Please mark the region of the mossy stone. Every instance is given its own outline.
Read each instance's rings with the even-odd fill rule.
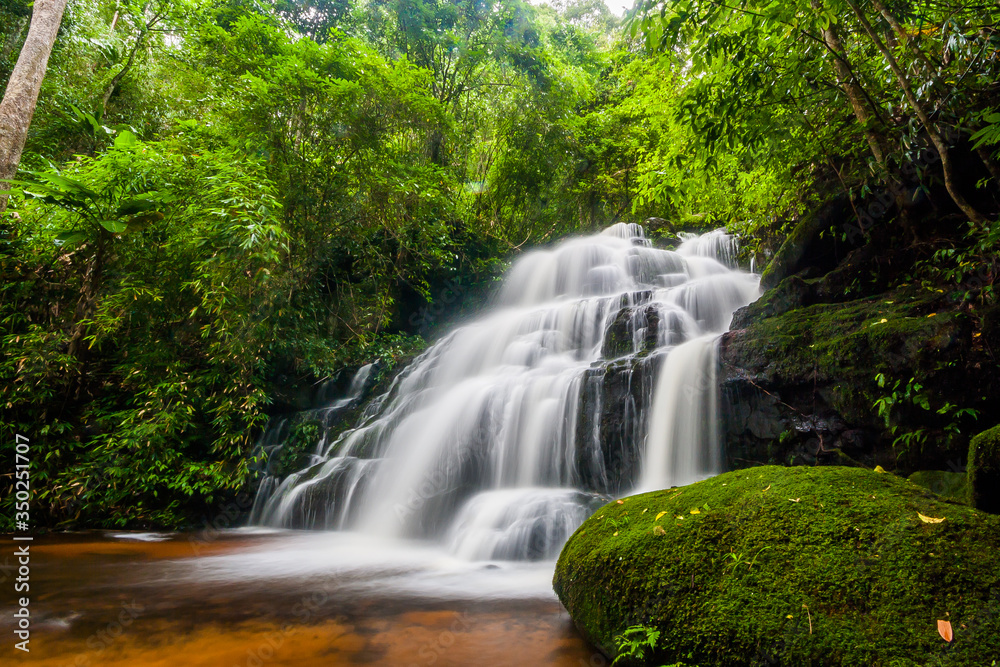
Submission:
[[[965,336],[966,321],[960,312],[941,309],[941,296],[909,286],[886,294],[845,303],[812,305],[749,323],[745,330],[729,332],[724,339],[722,358],[725,373],[738,377],[753,377],[767,386],[776,387],[784,385],[830,386],[828,399],[831,407],[852,424],[878,423],[872,404],[878,398],[875,377],[880,372],[891,378],[906,378],[922,374],[923,367],[931,367],[943,357],[953,354]]]
[[[974,507],[993,514],[1000,514],[1000,424],[976,436],[970,441],[967,470],[970,502]]]
[[[822,237],[823,232],[840,224],[849,213],[848,200],[842,196],[838,196],[805,216],[799,221],[784,241],[762,274],[761,285],[764,289],[771,289],[788,277],[810,267],[817,267],[828,272],[835,267],[838,259],[835,252],[831,252],[837,246]]]
[[[912,482],[937,494],[959,502],[967,503],[968,495],[967,474],[962,472],[953,472],[934,470],[925,470],[912,473],[908,478]]]
[[[765,466],[726,473],[689,486],[639,495],[608,504],[586,521],[567,542],[557,564],[553,587],[586,639],[613,656],[617,635],[635,624],[658,628],[662,635],[647,664],[748,665],[987,665],[999,658],[1000,612],[1000,519],[935,495],[900,477],[858,468]],[[938,633],[938,620],[950,621],[955,638],[948,643]]]

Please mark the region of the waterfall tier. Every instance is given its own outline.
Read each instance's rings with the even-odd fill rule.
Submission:
[[[570,238],[548,249],[526,253],[511,267],[492,309],[437,341],[397,376],[387,392],[370,403],[358,423],[331,440],[323,428],[306,466],[281,480],[271,475],[261,484],[251,521],[276,527],[340,529],[437,541],[450,547],[454,554],[473,559],[551,559],[574,529],[606,498],[632,490],[690,483],[719,472],[715,371],[717,336],[728,327],[734,311],[759,296],[758,277],[735,268],[733,239],[721,231],[685,236],[676,251],[653,249],[638,225],[618,223],[596,235]],[[353,384],[353,394],[315,412],[324,424],[359,397],[369,372],[366,367]],[[260,444],[272,457],[278,455],[287,425],[275,422]]]

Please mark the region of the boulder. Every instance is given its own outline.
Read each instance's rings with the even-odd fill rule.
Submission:
[[[967,472],[970,502],[974,507],[993,514],[1000,514],[1000,426],[996,426],[976,436],[970,441]]]
[[[654,649],[635,665],[745,665],[988,665],[997,657],[996,642],[1000,628],[1000,518],[949,501],[895,475],[845,467],[764,467],[729,472],[688,486],[633,496],[603,506],[574,533],[560,554],[554,577],[554,589],[582,634],[608,656],[615,656],[623,631],[640,626],[660,632]],[[949,623],[954,636],[949,642],[939,634],[939,620]]]
[[[971,359],[972,330],[969,318],[942,294],[909,286],[871,297],[836,303],[818,303],[795,306],[808,296],[808,283],[794,276],[736,315],[741,328],[725,333],[720,344],[723,434],[727,467],[731,469],[756,464],[860,464],[866,467],[944,468],[964,455],[968,441],[945,429],[950,419],[935,412],[946,403],[988,412],[994,399],[983,402],[984,372],[955,361]],[[932,389],[930,411],[908,403],[895,406],[892,420],[906,432],[924,429],[924,446],[897,449],[874,403],[891,392],[895,381],[905,387],[912,380]],[[876,375],[883,374],[887,386],[879,387]]]
[[[823,233],[843,223],[850,214],[850,204],[846,196],[841,195],[819,208],[803,217],[784,241],[762,274],[761,281],[762,288],[769,289],[776,286],[785,279],[807,268],[819,269],[824,272],[833,269],[840,259],[839,252],[850,248],[842,248],[828,239],[820,237]]]

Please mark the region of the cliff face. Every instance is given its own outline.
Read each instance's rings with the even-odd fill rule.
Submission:
[[[760,463],[799,464],[856,462],[866,467],[898,465],[912,469],[960,464],[968,436],[977,431],[975,418],[962,408],[977,409],[981,419],[989,419],[996,402],[985,389],[991,384],[974,319],[937,292],[909,286],[870,297],[836,303],[814,303],[823,281],[807,281],[793,276],[736,315],[733,329],[723,336],[720,354],[726,458],[731,469]]]

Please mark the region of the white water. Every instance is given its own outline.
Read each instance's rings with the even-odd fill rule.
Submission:
[[[268,526],[344,529],[389,539],[418,538],[442,545],[455,557],[469,561],[550,559],[589,513],[615,493],[690,483],[720,471],[715,373],[717,336],[728,327],[734,311],[759,296],[758,277],[735,269],[733,240],[721,232],[686,237],[675,252],[652,248],[637,225],[616,224],[598,235],[571,238],[549,249],[527,253],[513,265],[498,296],[498,305],[480,318],[453,330],[414,361],[395,381],[388,392],[371,403],[361,423],[332,442],[322,435],[312,465],[277,484],[271,477],[261,486],[252,520]],[[274,451],[283,438],[280,424],[262,447]],[[360,396],[367,370],[348,401],[331,405],[338,410]],[[615,395],[606,383],[621,380],[629,393]],[[615,464],[637,457],[638,467]],[[618,422],[625,436],[612,436]]]

